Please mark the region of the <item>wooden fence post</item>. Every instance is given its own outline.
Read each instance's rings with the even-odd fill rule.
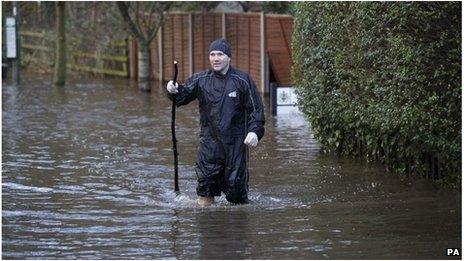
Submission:
[[[189,18],[189,76],[193,74],[193,17],[192,13],[189,13],[188,20]]]
[[[159,28],[158,33],[158,61],[159,67],[158,65],[159,73],[159,82],[162,83],[163,79],[163,37],[164,25],[163,25]]]
[[[138,70],[137,65],[137,50],[138,48],[136,40],[131,36],[130,37],[129,56],[130,64],[129,69],[130,67],[130,72],[129,72],[131,80],[132,79],[137,79]]]
[[[267,91],[266,84],[266,71],[268,68],[268,65],[266,69],[266,61],[265,56],[266,52],[265,51],[266,45],[265,40],[266,42],[265,23],[265,16],[264,12],[260,12],[260,28],[261,48],[261,84],[260,89],[263,94]]]
[[[225,40],[226,38],[226,15],[223,11],[222,16],[222,36]]]
[[[122,68],[123,66],[123,71],[127,73],[127,78],[129,78],[130,77],[128,68],[129,68],[130,59],[128,58],[129,52],[129,39],[125,37],[124,42],[125,45],[123,51],[123,57],[124,55],[127,59],[125,63],[124,61]]]

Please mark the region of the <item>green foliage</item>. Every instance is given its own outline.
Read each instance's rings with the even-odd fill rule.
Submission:
[[[198,11],[202,11],[206,12],[211,11],[219,4],[222,2],[220,1],[178,1],[180,2],[175,1],[173,6],[172,9],[176,11],[193,12]]]
[[[300,96],[300,107],[311,123],[316,136],[327,151],[335,151],[344,155],[365,157],[369,160],[381,161],[387,168],[406,173],[444,177],[442,181],[459,187],[461,170],[461,4],[456,2],[298,2],[291,5],[294,16],[294,32],[292,42],[294,66],[292,73],[293,81]]]
[[[291,2],[287,1],[263,1],[262,3],[261,1],[262,10],[266,13],[289,14],[288,13],[290,12],[289,8],[290,9]]]

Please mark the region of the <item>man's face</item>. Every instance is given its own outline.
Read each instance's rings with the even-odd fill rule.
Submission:
[[[211,51],[209,57],[210,63],[213,70],[222,72],[228,66],[230,62],[230,58],[225,54],[221,51]]]

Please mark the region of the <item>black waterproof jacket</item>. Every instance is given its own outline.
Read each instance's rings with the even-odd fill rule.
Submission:
[[[201,130],[201,136],[211,136],[215,138],[222,139],[228,137],[244,136],[249,132],[253,132],[257,134],[259,140],[263,137],[265,120],[263,105],[261,98],[254,83],[248,74],[230,66],[228,71],[225,75],[210,69],[195,74],[188,78],[184,86],[180,85],[178,89],[178,93],[172,96],[175,100],[177,106],[185,105],[198,98],[199,103]]]

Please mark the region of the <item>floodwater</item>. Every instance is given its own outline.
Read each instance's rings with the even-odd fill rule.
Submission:
[[[199,121],[196,103],[177,109],[177,129],[181,194],[173,193],[173,161],[170,125],[171,121],[170,106],[163,89],[156,86],[151,94],[139,92],[134,84],[124,79],[91,80],[85,79],[71,80],[65,88],[55,88],[49,79],[36,75],[24,75],[20,87],[4,81],[2,94],[2,258],[7,259],[367,259],[445,259],[445,248],[461,247],[461,192],[439,189],[429,180],[414,180],[387,173],[379,166],[322,154],[319,145],[312,137],[310,128],[300,116],[285,116],[271,117],[267,111],[266,135],[258,147],[250,151],[250,204],[236,206],[230,204],[221,196],[211,208],[200,208],[195,203],[196,178],[194,170]]]

